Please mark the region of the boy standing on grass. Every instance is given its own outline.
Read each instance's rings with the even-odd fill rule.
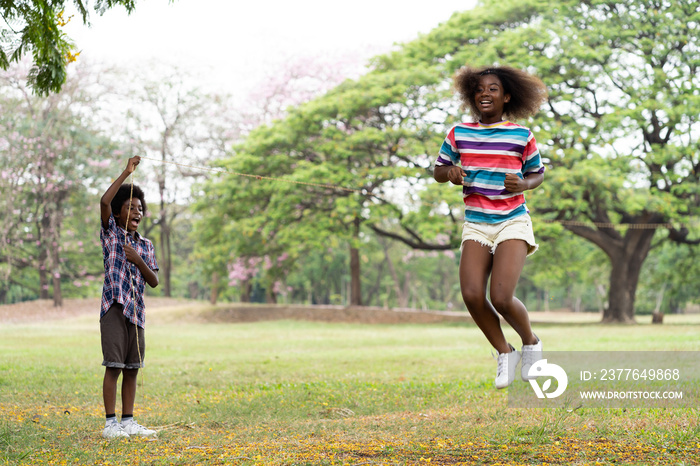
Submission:
[[[139,187],[123,183],[140,162],[140,157],[136,156],[129,159],[126,168],[101,197],[101,239],[105,272],[101,304],[100,323],[103,363],[106,368],[103,383],[103,394],[106,419],[103,438],[127,438],[132,435],[151,436],[157,433],[137,423],[133,417],[138,371],[143,365],[145,346],[144,336],[145,312],[143,297],[146,282],[154,289],[158,284],[158,267],[152,242],[137,233],[138,226],[147,209],[143,192]],[[123,377],[121,394],[122,402],[122,414],[121,423],[117,422],[116,410],[117,385],[120,373]]]

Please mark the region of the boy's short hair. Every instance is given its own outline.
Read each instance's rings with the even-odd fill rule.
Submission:
[[[118,216],[123,205],[132,198],[136,198],[140,200],[142,206],[144,216],[147,211],[147,207],[143,190],[138,185],[133,185],[133,192],[131,184],[122,184],[119,188],[110,205],[111,205],[112,213]]]

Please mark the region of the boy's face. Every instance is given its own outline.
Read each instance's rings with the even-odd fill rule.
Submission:
[[[510,94],[504,93],[503,85],[498,77],[494,74],[486,74],[481,77],[475,93],[475,101],[476,107],[480,112],[483,120],[500,120],[502,117],[504,106],[510,99]]]
[[[120,227],[124,228],[129,232],[133,232],[137,231],[138,226],[143,216],[143,207],[140,199],[136,198],[132,198],[131,201],[127,200],[122,206],[121,210],[117,215],[115,212],[115,219]]]

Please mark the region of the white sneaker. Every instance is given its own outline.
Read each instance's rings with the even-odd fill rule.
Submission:
[[[499,353],[497,359],[498,363],[497,370],[497,375],[495,381],[495,385],[497,389],[505,388],[512,384],[515,378],[515,373],[517,365],[520,360],[520,354],[510,345],[511,349],[511,353]]]
[[[533,345],[522,345],[522,352],[521,375],[523,381],[528,381],[536,378],[536,376],[530,377],[528,374],[531,366],[538,361],[542,359],[542,342],[538,337],[538,342]]]
[[[147,428],[139,424],[132,419],[122,422],[121,426],[126,434],[130,436],[141,436],[148,437],[156,435],[156,431]]]
[[[115,421],[116,422],[111,422],[106,424],[102,434],[103,437],[107,439],[125,438],[129,438],[129,434],[122,428],[122,425]]]

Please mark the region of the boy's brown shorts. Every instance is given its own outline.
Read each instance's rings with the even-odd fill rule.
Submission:
[[[114,302],[109,310],[100,320],[101,339],[103,356],[102,366],[123,369],[138,369],[144,367],[143,361],[145,354],[145,340],[144,329],[135,325],[123,315],[123,305]]]

